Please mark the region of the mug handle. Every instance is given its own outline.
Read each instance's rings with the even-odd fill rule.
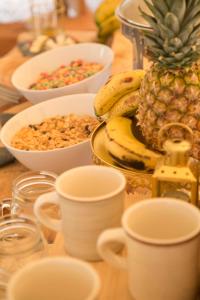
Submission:
[[[34,205],[34,213],[36,217],[39,221],[41,223],[47,227],[55,231],[61,231],[61,221],[59,220],[54,219],[49,216],[44,212],[42,212],[41,207],[45,204],[54,204],[59,205],[57,193],[55,192],[51,192],[42,195],[38,197]]]
[[[127,268],[127,260],[126,258],[119,255],[114,252],[111,245],[112,242],[117,242],[126,245],[126,241],[124,231],[120,228],[115,228],[117,229],[112,229],[106,230],[102,233],[100,235],[98,239],[97,246],[98,251],[101,257],[106,261],[116,267],[122,269],[126,270]]]

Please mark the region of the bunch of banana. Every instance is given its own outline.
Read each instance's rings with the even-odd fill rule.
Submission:
[[[112,76],[108,82],[100,89],[95,98],[94,105],[94,109],[97,116],[103,116],[106,114],[107,118],[118,116],[130,116],[134,115],[139,103],[139,90],[141,82],[144,76],[144,70],[132,70],[130,71],[123,72]]]
[[[130,167],[139,169],[144,170],[150,169],[154,169],[160,156],[161,155],[146,148],[145,144],[139,141],[132,130],[132,120],[125,117],[119,117],[117,116],[112,118],[107,122],[105,130],[105,145],[107,150],[112,157],[121,165],[125,167]]]
[[[106,42],[107,38],[112,35],[114,31],[118,29],[120,27],[120,23],[116,17],[115,14],[115,10],[122,0],[103,0],[95,12],[95,21],[97,25],[98,29],[98,37],[99,41],[103,43]]]
[[[139,93],[139,89],[138,89],[126,94],[120,98],[119,99],[111,108],[108,114],[108,118],[110,118],[116,116],[124,116],[131,117],[135,115],[140,99]]]

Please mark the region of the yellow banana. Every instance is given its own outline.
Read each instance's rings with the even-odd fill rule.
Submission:
[[[95,98],[94,105],[94,109],[97,116],[101,116],[108,112],[117,101],[123,96],[128,93],[138,89],[140,85],[145,73],[144,70],[132,70],[130,71],[123,72],[112,76],[110,80],[101,88],[100,89]]]
[[[117,18],[116,18],[114,14],[113,16],[110,17],[103,22],[99,25],[98,38],[103,38],[104,36],[104,38],[110,35],[116,30],[120,27],[120,23]]]
[[[161,155],[157,153],[146,148],[146,146],[135,137],[132,131],[132,120],[124,117],[113,117],[107,122],[105,130],[105,145],[108,151],[113,158],[121,164],[126,165],[130,167],[142,169],[154,169],[157,163],[157,162]]]
[[[104,0],[98,7],[95,12],[95,20],[97,25],[99,25],[107,19],[112,16],[115,15],[115,10],[119,4],[120,4],[122,0]]]
[[[126,94],[115,103],[108,113],[108,117],[110,118],[116,116],[130,116],[128,117],[135,115],[136,111],[138,107],[139,101],[140,103],[139,89],[135,90],[130,93]]]

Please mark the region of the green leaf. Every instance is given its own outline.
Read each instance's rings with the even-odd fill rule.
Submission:
[[[154,47],[157,47],[157,45],[154,40],[148,39],[146,41],[146,46],[148,47],[152,47],[150,46]]]
[[[180,30],[180,26],[178,18],[173,14],[169,12],[168,12],[165,17],[165,23],[166,27],[167,27],[171,30],[176,34],[178,34]]]
[[[164,49],[166,53],[171,54],[171,53],[176,51],[176,48],[173,47],[168,45],[169,44],[164,44],[163,46],[163,50]]]
[[[184,25],[184,28],[186,28],[191,25],[194,27],[192,28],[194,28],[200,24],[200,13],[195,16],[195,17],[188,21],[188,23]]]
[[[168,5],[168,8],[170,8],[174,0],[166,0],[166,4]]]
[[[189,42],[191,42],[191,40],[195,38],[196,39],[196,43],[199,38],[200,28],[200,23],[199,25],[195,27],[195,28],[191,34],[190,37],[190,41]]]
[[[187,8],[190,8],[191,4],[192,4],[193,0],[186,0],[186,4]]]
[[[158,10],[151,4],[146,0],[144,0],[144,1],[149,9],[152,13],[156,20],[160,20],[162,23],[163,19],[163,15],[158,11],[160,10]]]
[[[176,15],[180,23],[182,23],[183,20],[185,15],[186,9],[186,4],[185,0],[174,0],[172,5],[171,8],[171,12],[175,15]]]
[[[160,1],[156,0],[152,0],[152,3],[157,10],[159,10],[159,11],[164,17],[166,14],[169,10],[165,0],[158,0]]]
[[[193,31],[193,25],[191,24],[186,27],[184,28],[183,29],[179,35],[179,37],[182,41],[184,45],[188,40],[190,36],[190,35]]]
[[[162,59],[171,64],[173,61],[174,63],[174,57],[166,57],[166,56]]]
[[[173,55],[176,60],[179,60],[177,61],[184,59],[182,58],[186,58],[185,57],[184,53],[180,52],[178,53],[174,53]]]
[[[187,15],[185,19],[184,20],[183,25],[187,24],[190,20],[196,16],[200,11],[200,4],[197,5],[193,7],[189,10]]]
[[[150,32],[146,32],[145,35],[145,36],[148,40],[149,37],[149,39],[153,39],[158,45],[162,47],[163,45],[163,39],[162,39],[158,36]]]
[[[192,8],[190,7],[194,7],[200,3],[200,1],[198,0],[186,0],[187,11],[188,10]]]
[[[199,44],[197,44],[196,36],[195,38],[191,39],[189,43],[187,43],[188,46],[195,47]]]
[[[183,45],[183,43],[180,38],[176,37],[170,40],[170,45],[174,46],[174,48],[175,46],[177,50],[178,49],[182,47]]]
[[[186,56],[193,52],[192,48],[190,47],[192,46],[187,46],[189,47],[183,47],[181,50],[185,56]]]
[[[171,69],[183,67],[190,65],[192,62],[193,61],[194,61],[198,58],[195,56],[191,56],[193,57],[188,57],[183,59],[179,61],[177,61],[173,58],[165,58],[165,60],[159,61],[159,65],[170,68]]]
[[[148,50],[154,54],[156,53],[157,55],[161,56],[165,56],[166,54],[164,51],[157,47],[153,46]]]
[[[161,49],[157,47],[153,46],[154,47],[151,47],[150,51],[156,53],[158,53],[160,55],[166,55],[165,51],[164,51]]]
[[[182,61],[182,66],[187,65],[187,64],[192,62],[192,61],[196,60],[196,57],[185,57]]]
[[[158,26],[160,30],[161,37],[164,39],[170,39],[174,37],[175,37],[175,35],[173,31],[172,31],[167,27],[161,23],[158,23]]]
[[[196,52],[195,52],[198,57],[200,57],[200,44],[197,48]]]
[[[157,33],[159,33],[159,32],[156,19],[153,17],[143,12],[139,6],[139,11],[140,11],[142,16],[149,24],[152,29]]]

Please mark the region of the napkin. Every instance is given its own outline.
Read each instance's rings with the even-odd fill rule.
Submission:
[[[1,167],[10,163],[14,161],[15,159],[12,155],[5,147],[1,146],[0,147],[0,167]],[[0,127],[4,125],[14,114],[7,113],[4,113],[0,114]]]

